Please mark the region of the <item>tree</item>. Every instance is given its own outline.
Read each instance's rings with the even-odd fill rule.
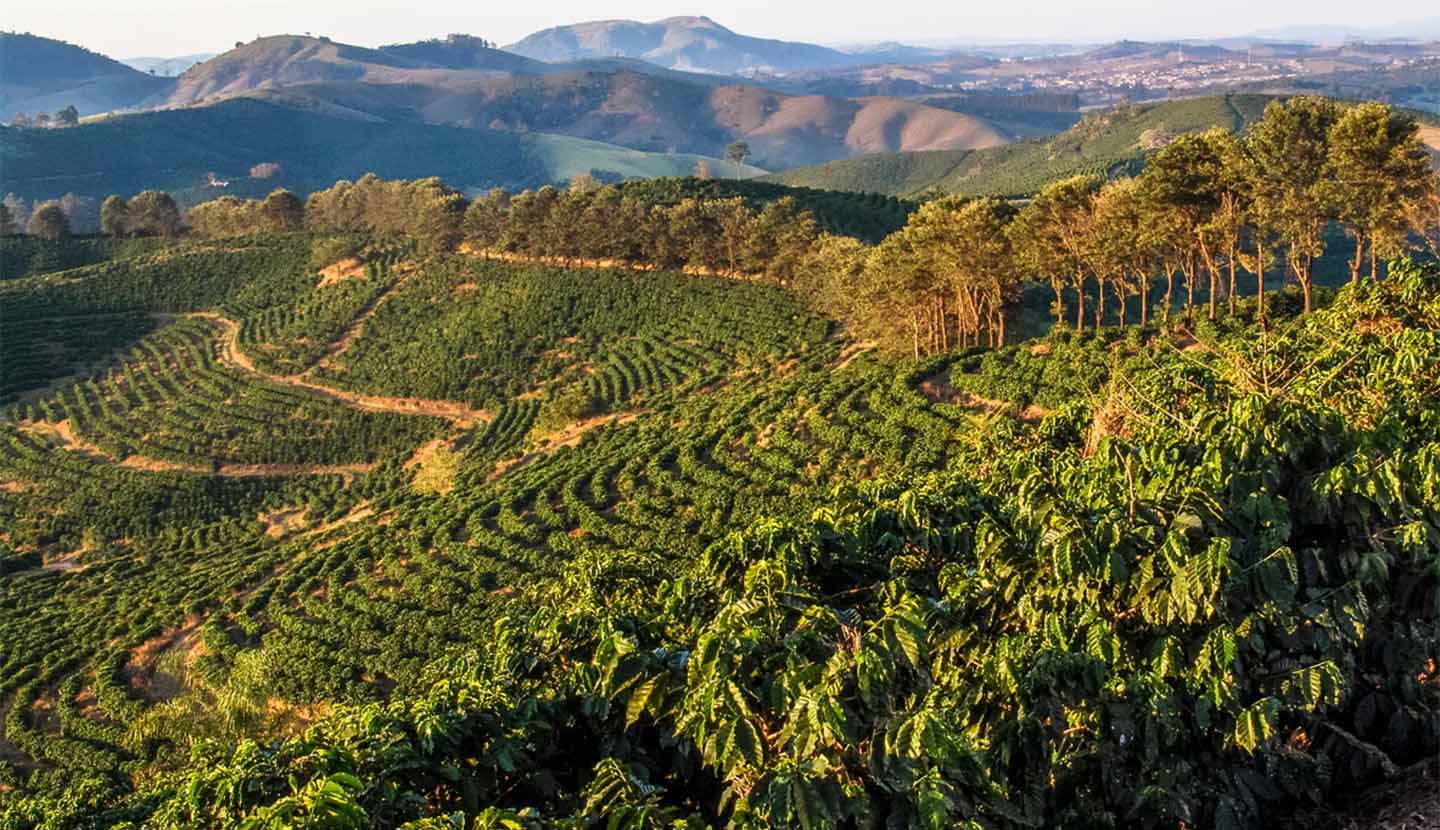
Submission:
[[[1094,217],[1087,239],[1087,257],[1096,271],[1101,289],[1108,284],[1117,301],[1120,327],[1126,327],[1128,297],[1138,293],[1141,300],[1141,325],[1147,324],[1149,299],[1148,286],[1156,252],[1152,247],[1158,240],[1145,232],[1154,213],[1147,210],[1147,194],[1141,181],[1136,179],[1121,179],[1105,185],[1095,198]],[[1101,307],[1097,305],[1097,329],[1102,321]]]
[[[510,196],[504,189],[495,188],[485,195],[473,201],[467,209],[462,224],[463,236],[472,246],[483,251],[497,247],[505,234]]]
[[[709,180],[713,178],[713,174],[709,162],[704,159],[700,159],[695,163],[692,175],[697,179],[703,181]]]
[[[286,189],[278,189],[271,192],[261,204],[260,211],[269,229],[286,232],[300,231],[304,225],[304,216],[305,204],[296,196]]]
[[[747,142],[737,141],[727,145],[724,152],[724,159],[735,167],[735,175],[738,179],[742,174],[741,168],[751,156],[751,150]]]
[[[0,236],[8,236],[15,233],[15,219],[8,204],[0,202]]]
[[[409,230],[424,250],[435,252],[455,250],[462,238],[462,225],[468,204],[461,193],[445,185],[437,177],[413,182],[411,200],[413,205],[410,212],[413,217]]]
[[[1084,330],[1086,286],[1091,272],[1086,255],[1085,237],[1093,217],[1094,200],[1101,186],[1101,179],[1091,176],[1078,176],[1046,186],[1029,205],[1025,207],[1007,229],[1022,274],[1049,281],[1055,293],[1054,311],[1057,323],[1064,324],[1064,291],[1067,284],[1075,289],[1077,296],[1076,329]]]
[[[58,202],[48,201],[36,204],[29,223],[29,232],[36,237],[50,241],[56,241],[69,236],[70,232],[69,220]]]
[[[129,202],[129,228],[131,233],[171,238],[179,235],[182,228],[181,216],[174,200],[168,193],[151,190],[140,193]]]
[[[97,232],[99,225],[99,212],[94,200],[68,191],[60,198],[59,203],[68,218],[72,232],[87,234]]]
[[[745,271],[764,275],[783,283],[790,277],[819,234],[818,227],[810,214],[800,209],[793,198],[788,196],[766,204],[750,225],[751,230],[744,255]]]
[[[572,178],[569,183],[568,188],[570,192],[584,194],[589,194],[599,190],[602,185],[600,181],[593,173],[587,171]]]
[[[5,195],[0,201],[8,210],[15,232],[21,232],[30,214],[30,208],[24,200],[12,192]]]
[[[1224,174],[1230,136],[1221,130],[1208,132],[1182,135],[1154,154],[1147,162],[1141,177],[1148,199],[1172,209],[1186,240],[1177,261],[1185,275],[1187,286],[1187,314],[1193,304],[1194,287],[1199,266],[1203,264],[1208,280],[1208,317],[1212,320],[1216,318],[1220,278],[1217,245],[1225,227],[1216,225],[1216,219],[1226,199],[1227,180]]]
[[[1371,277],[1378,277],[1378,259],[1398,255],[1403,249],[1408,229],[1405,212],[1406,205],[1424,194],[1431,171],[1429,156],[1419,137],[1419,126],[1412,118],[1394,113],[1388,106],[1376,103],[1363,103],[1346,110],[1328,134],[1329,200],[1356,245],[1349,264],[1352,284],[1358,281],[1362,263],[1368,253]]]
[[[1269,103],[1262,118],[1246,136],[1245,145],[1252,164],[1253,211],[1262,227],[1273,229],[1284,246],[1287,266],[1301,287],[1306,313],[1312,309],[1312,265],[1324,250],[1322,231],[1330,214],[1328,194],[1328,136],[1339,115],[1338,105],[1328,99],[1308,96]]]
[[[62,127],[72,127],[79,124],[79,112],[73,104],[53,114],[53,123]]]
[[[1440,258],[1440,174],[1428,176],[1419,193],[1404,204],[1403,208],[1407,229],[1416,236],[1433,257]]]

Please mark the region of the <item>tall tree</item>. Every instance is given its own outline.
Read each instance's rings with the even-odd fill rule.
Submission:
[[[0,236],[8,236],[15,233],[15,219],[8,204],[0,202]]]
[[[1389,107],[1378,103],[1363,103],[1347,109],[1334,124],[1328,135],[1329,198],[1340,221],[1356,244],[1350,261],[1351,283],[1356,283],[1368,253],[1371,277],[1378,276],[1378,257],[1398,255],[1403,248],[1408,230],[1405,213],[1405,204],[1423,195],[1431,175],[1430,159],[1419,137],[1419,127],[1413,118],[1393,112]]]
[[[747,142],[737,141],[727,145],[724,152],[725,160],[733,165],[735,169],[735,177],[739,179],[742,175],[741,168],[751,156],[751,150]]]
[[[29,222],[29,232],[36,237],[51,241],[56,241],[70,236],[70,227],[68,218],[57,201],[47,201],[36,204]]]
[[[1433,257],[1440,258],[1440,174],[1435,174],[1428,177],[1418,194],[1404,203],[1403,208],[1407,227],[1410,233],[1416,236]]]
[[[474,200],[467,209],[462,226],[465,239],[472,246],[483,251],[497,247],[505,233],[510,196],[504,189],[495,188],[483,196]]]
[[[1187,298],[1192,298],[1199,265],[1204,267],[1208,280],[1208,318],[1216,318],[1221,273],[1218,264],[1217,237],[1222,235],[1215,223],[1229,192],[1224,174],[1230,136],[1225,132],[1217,130],[1204,133],[1193,133],[1180,136],[1153,155],[1147,162],[1141,178],[1150,198],[1173,209],[1188,240],[1188,252],[1177,259],[1187,280]]]
[[[1312,309],[1312,264],[1324,251],[1322,232],[1331,214],[1327,178],[1329,169],[1328,137],[1340,114],[1337,103],[1324,98],[1304,96],[1282,103],[1276,100],[1267,106],[1262,118],[1246,136],[1246,149],[1253,162],[1252,180],[1254,212],[1260,225],[1274,230],[1285,250],[1285,258],[1290,272],[1301,286],[1306,313]]]
[[[1104,185],[1095,200],[1094,217],[1087,239],[1087,257],[1098,275],[1105,275],[1099,282],[1102,287],[1108,284],[1117,302],[1119,322],[1123,329],[1127,323],[1127,307],[1129,298],[1137,294],[1141,297],[1141,325],[1148,324],[1149,282],[1156,253],[1153,247],[1158,240],[1147,233],[1147,225],[1154,214],[1147,209],[1148,196],[1141,181],[1134,179],[1121,179]],[[1101,321],[1097,317],[1097,329]]]
[[[290,191],[285,189],[276,189],[267,196],[259,208],[268,229],[285,232],[299,231],[304,225],[304,203]]]
[[[1057,323],[1064,323],[1064,291],[1067,286],[1073,288],[1077,294],[1076,329],[1083,330],[1085,326],[1085,292],[1091,273],[1086,255],[1085,238],[1093,218],[1094,200],[1102,182],[1095,176],[1078,176],[1048,185],[1021,211],[1007,231],[1022,273],[1033,279],[1044,279],[1049,281],[1056,294],[1054,309]]]
[[[114,238],[125,237],[129,232],[129,205],[124,199],[117,195],[111,195],[105,199],[101,206],[100,219],[101,233]]]
[[[173,198],[166,192],[151,190],[140,193],[129,202],[130,229],[133,233],[166,237],[178,236],[182,228],[182,222],[179,210]]]

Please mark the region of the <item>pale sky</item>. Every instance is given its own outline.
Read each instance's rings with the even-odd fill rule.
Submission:
[[[1241,35],[1269,28],[1298,25],[1340,25],[1383,27],[1437,17],[1434,0],[1386,0],[1379,7],[1342,0],[1198,0],[1158,3],[1135,0],[821,0],[733,0],[696,7],[697,0],[415,0],[404,3],[356,0],[50,0],[8,3],[0,27],[67,40],[117,58],[221,51],[260,35],[310,32],[344,42],[370,46],[464,32],[506,44],[542,28],[587,20],[620,18],[650,20],[679,15],[707,15],[732,29],[749,35],[834,44],[877,41],[1060,40],[1072,42]]]

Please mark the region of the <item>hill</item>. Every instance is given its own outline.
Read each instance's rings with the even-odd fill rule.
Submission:
[[[255,196],[282,185],[303,194],[343,178],[354,179],[367,172],[400,179],[439,176],[455,187],[477,189],[501,186],[517,189],[564,181],[590,171],[605,179],[690,174],[702,156],[655,154],[561,136],[527,135],[396,121],[358,120],[291,108],[259,100],[237,99],[210,106],[125,115],[64,130],[0,129],[0,150],[6,161],[0,173],[0,191],[13,192],[28,200],[56,198],[67,192],[94,198],[155,188],[173,191],[188,204],[226,194]],[[266,162],[279,164],[279,174],[250,179],[250,168]],[[222,190],[205,185],[210,172],[230,184]],[[719,169],[723,162],[710,158],[711,167]]]
[[[768,180],[789,185],[910,196],[931,192],[967,195],[1027,195],[1053,180],[1081,173],[1098,172],[1110,174],[1137,169],[1147,152],[1157,148],[1173,135],[1215,127],[1237,131],[1258,119],[1269,97],[1254,95],[1230,95],[1173,101],[1139,106],[1130,105],[1089,114],[1064,133],[988,149],[932,153],[907,153],[869,156],[774,174]]]
[[[324,265],[334,240],[297,234],[119,250],[106,262],[0,282],[7,323],[7,382],[24,380],[23,398],[0,415],[0,728],[0,820],[8,827],[238,828],[324,820],[334,827],[579,826],[606,816],[714,826],[739,812],[756,828],[851,826],[878,813],[997,828],[1164,825],[1277,827],[1401,775],[1440,747],[1436,641],[1436,378],[1440,274],[1409,266],[1341,292],[1328,307],[1302,320],[1275,308],[1264,339],[1247,309],[1196,331],[1072,335],[915,361],[867,351],[777,286],[660,272],[550,268],[418,251],[405,240],[352,240],[355,259]]]
[[[867,59],[816,45],[742,36],[703,16],[699,17],[675,17],[651,23],[623,20],[595,21],[552,28],[532,34],[505,49],[517,54],[552,63],[597,58],[620,57],[636,58],[668,68],[728,75],[782,73],[787,71],[855,65]]]
[[[19,113],[54,112],[73,105],[83,115],[134,107],[160,96],[170,88],[172,81],[151,76],[99,54],[62,41],[26,34],[0,31],[0,121],[8,121]]]
[[[779,169],[876,152],[987,147],[1005,143],[1013,135],[976,116],[898,99],[871,97],[854,100],[813,95],[791,95],[660,68],[637,69],[634,61],[599,60],[573,65],[549,65],[491,49],[476,39],[463,38],[369,50],[311,38],[285,36],[259,39],[192,69],[180,77],[168,104],[185,107],[232,97],[256,97],[339,116],[370,120],[414,121],[526,133],[542,132],[600,141],[646,151],[718,155],[735,139],[749,142],[757,167]]]

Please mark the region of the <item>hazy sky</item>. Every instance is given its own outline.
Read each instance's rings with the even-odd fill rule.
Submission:
[[[669,16],[705,14],[737,31],[758,36],[837,43],[885,40],[1060,39],[1069,41],[1129,38],[1205,37],[1248,33],[1277,26],[1334,24],[1379,27],[1436,16],[1434,0],[1387,0],[1378,7],[1341,0],[1193,0],[1159,3],[1136,0],[959,0],[728,0],[696,8],[694,0],[615,0],[579,2],[560,0],[413,0],[401,3],[375,0],[51,0],[8,3],[0,27],[68,40],[118,58],[220,51],[261,34],[313,32],[360,45],[380,45],[464,31],[506,44],[538,29],[585,20],[619,18],[650,20]]]

